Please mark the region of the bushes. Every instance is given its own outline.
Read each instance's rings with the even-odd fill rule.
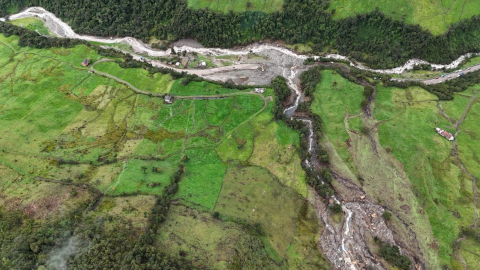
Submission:
[[[411,262],[407,256],[401,254],[399,249],[398,246],[393,246],[387,243],[382,243],[382,245],[379,253],[381,257],[385,258],[386,261],[399,268],[405,270],[409,270],[410,268]]]
[[[275,119],[282,119],[284,118],[283,107],[283,102],[291,95],[291,91],[286,82],[285,78],[281,77],[282,76],[278,76],[274,79],[273,79],[271,84],[273,88],[275,95],[275,102],[273,110],[273,112]]]
[[[321,80],[321,76],[320,69],[316,68],[312,68],[300,74],[300,78],[303,91],[305,95],[313,98],[313,94],[315,91],[316,87],[320,81]]]
[[[383,218],[387,221],[391,220],[392,214],[392,213],[386,210],[385,210],[382,215]]]

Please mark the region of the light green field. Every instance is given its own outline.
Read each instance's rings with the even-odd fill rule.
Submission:
[[[333,71],[327,70],[321,72],[322,78],[316,89],[314,96],[314,101],[311,106],[312,112],[321,116],[322,120],[325,124],[325,131],[330,141],[335,147],[341,158],[345,161],[354,172],[355,168],[350,154],[347,148],[347,141],[350,137],[345,129],[344,121],[352,122],[351,129],[359,132],[358,122],[360,118],[359,114],[361,109],[360,104],[364,98],[363,93],[363,87],[353,83],[345,79]]]
[[[111,62],[103,62],[95,65],[95,69],[115,76],[130,83],[136,87],[140,89],[148,92],[161,93],[168,93],[171,87],[174,82],[169,74],[165,75],[160,73],[150,74],[145,70],[140,68],[130,69],[122,69],[117,63]]]
[[[331,11],[335,9],[334,18],[338,19],[347,17],[372,11],[377,7],[388,16],[398,20],[401,20],[411,24],[417,24],[437,35],[446,31],[450,25],[464,19],[480,14],[480,1],[476,0],[468,1],[457,1],[453,0],[443,1],[429,1],[425,0],[415,1],[391,1],[387,0],[373,1],[371,0],[363,1],[334,0],[330,1],[329,10]]]
[[[205,81],[199,82],[191,82],[186,86],[182,85],[180,80],[177,80],[172,86],[170,93],[173,95],[187,96],[208,95],[212,95],[227,94],[237,92],[239,91],[236,89],[223,88],[221,85],[209,83]]]
[[[457,263],[451,255],[455,240],[459,237],[462,227],[468,227],[473,223],[474,213],[472,183],[470,176],[461,170],[457,160],[452,154],[453,144],[433,131],[436,126],[455,133],[454,125],[440,114],[437,104],[437,97],[418,87],[413,87],[406,89],[386,88],[378,84],[373,117],[368,117],[360,109],[360,103],[364,98],[362,94],[363,87],[350,82],[331,71],[322,71],[322,81],[318,84],[311,110],[321,116],[324,123],[324,138],[321,143],[328,151],[330,158],[330,167],[338,174],[362,186],[367,193],[397,215],[402,221],[395,219],[390,224],[395,227],[405,241],[419,246],[431,267],[435,268],[439,265],[453,266]],[[480,149],[476,134],[478,133],[478,101],[476,99],[468,112],[464,122],[460,125],[457,137],[459,157],[468,171],[478,178],[480,163],[475,149]],[[456,94],[454,101],[439,102],[446,114],[455,120],[460,119],[469,101],[479,88],[478,84],[464,92]],[[364,124],[370,128],[377,127],[370,136],[362,133],[361,128]],[[469,267],[475,270],[479,266],[469,258]],[[404,229],[403,221],[410,224],[408,230]],[[371,144],[377,140],[375,150]],[[463,247],[457,252],[465,254]],[[416,232],[416,237],[412,238],[412,231]],[[341,187],[334,182],[334,186]]]
[[[436,102],[429,102],[407,103],[409,94],[413,96],[414,100],[424,100],[435,99],[434,96],[419,88],[400,89],[390,88],[379,88],[379,94],[377,94],[375,115],[377,119],[385,121],[379,127],[379,135],[382,146],[388,148],[392,153],[404,166],[419,202],[425,210],[434,235],[439,245],[438,253],[442,263],[449,265],[452,259],[450,255],[453,242],[458,236],[462,227],[468,227],[472,223],[474,214],[472,184],[469,176],[462,172],[452,154],[452,143],[437,135],[433,130],[437,126],[454,133],[455,131],[451,123],[440,115],[437,107]],[[474,173],[479,164],[472,156],[480,146],[476,140],[461,132],[457,138],[459,146],[459,158],[470,166],[466,167]],[[466,98],[456,96],[454,101],[441,102],[447,114],[455,119],[462,114],[467,102]],[[474,264],[469,266],[476,269],[478,265]],[[467,128],[473,127],[464,122]]]
[[[269,13],[282,10],[282,8],[284,1],[282,0],[252,0],[248,1],[242,0],[188,0],[188,7],[195,9],[205,8],[209,8],[210,10],[222,12],[226,13],[230,11],[236,12],[251,11],[261,11],[267,13]],[[250,6],[247,5],[247,2],[250,2]]]
[[[312,208],[305,203],[307,188],[297,149],[299,145],[299,133],[272,119],[273,93],[270,88],[261,96],[211,83],[191,82],[185,86],[165,75],[157,74],[152,76],[142,69],[122,69],[115,63],[101,63],[96,68],[127,81],[145,90],[161,93],[172,92],[177,96],[173,104],[164,104],[163,98],[138,94],[117,81],[89,73],[89,69],[81,66],[82,59],[89,58],[93,63],[104,57],[87,47],[37,49],[18,47],[18,37],[0,37],[0,186],[0,204],[10,212],[19,211],[40,221],[92,203],[97,195],[98,204],[83,215],[87,220],[98,221],[103,230],[114,230],[121,223],[131,231],[132,237],[145,228],[156,196],[161,195],[182,162],[184,169],[166,221],[155,236],[158,244],[166,253],[178,256],[180,252],[200,267],[222,269],[232,265],[240,269],[275,269],[288,267],[292,269],[325,269],[329,267],[318,248],[317,240],[322,229]],[[228,208],[234,208],[236,201],[229,197],[232,190],[237,190],[251,201],[238,211],[221,211],[221,219],[211,218],[219,203],[219,195]],[[186,99],[178,96],[208,95],[229,94],[217,99]],[[248,174],[243,183],[233,181],[232,172],[240,171],[243,167]],[[246,214],[253,206],[265,215],[252,217]],[[267,189],[268,201],[259,196],[260,188]],[[282,195],[282,204],[278,204],[277,194]]]
[[[14,25],[24,27],[32,31],[34,31],[40,34],[48,36],[53,36],[54,34],[50,32],[48,28],[45,26],[43,21],[37,18],[25,18],[21,19],[18,19],[10,22]]]

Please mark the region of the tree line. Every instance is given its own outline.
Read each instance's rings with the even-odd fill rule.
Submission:
[[[314,52],[322,52],[326,50],[333,49],[376,68],[383,68],[397,66],[412,58],[418,58],[437,63],[447,63],[468,52],[480,52],[480,16],[475,16],[452,25],[446,33],[436,36],[416,25],[411,25],[388,17],[378,10],[338,20],[333,20],[331,12],[327,11],[330,2],[321,0],[285,0],[282,11],[268,14],[256,11],[220,13],[207,9],[189,9],[185,0],[90,0],[70,1],[54,0],[50,1],[32,0],[0,0],[0,16],[7,16],[8,11],[21,9],[31,6],[41,6],[52,12],[65,21],[76,31],[83,34],[103,36],[132,36],[148,42],[153,35],[159,39],[172,41],[182,38],[194,38],[206,46],[227,47],[249,43],[266,39],[283,40],[289,43],[301,43],[312,42]]]

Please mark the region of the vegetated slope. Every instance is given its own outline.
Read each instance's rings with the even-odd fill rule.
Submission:
[[[416,1],[358,1],[334,0],[330,2],[329,9],[332,13],[334,19],[341,19],[359,14],[371,12],[377,8],[391,18],[402,21],[409,24],[419,24],[422,28],[427,29],[436,35],[444,33],[453,24],[479,14],[480,1],[428,1],[424,0]]]
[[[377,84],[373,102],[368,109],[361,109],[361,87],[329,71],[323,71],[321,81],[317,87],[311,107],[313,112],[323,117],[325,137],[322,143],[328,151],[331,158],[330,169],[336,174],[360,184],[366,192],[394,214],[388,223],[398,237],[408,245],[418,246],[419,252],[427,262],[427,268],[452,267],[460,267],[466,264],[471,270],[480,267],[472,254],[480,245],[478,241],[477,191],[475,185],[478,185],[480,161],[476,157],[476,151],[480,146],[476,137],[475,118],[478,113],[478,85],[472,86],[465,91],[455,94],[453,101],[438,101],[437,97],[418,87],[411,87],[403,89]],[[435,127],[446,129],[455,135],[457,140],[452,143],[435,133]],[[365,110],[373,110],[373,116]]]
[[[395,20],[377,11],[333,21],[331,13],[328,9],[329,2],[312,0],[299,1],[291,0],[285,1],[282,11],[267,14],[263,12],[253,11],[224,13],[201,9],[197,10],[188,8],[187,3],[182,1],[124,1],[118,2],[109,0],[62,3],[55,1],[41,2],[37,0],[0,1],[0,10],[6,15],[7,11],[16,10],[30,6],[40,5],[57,15],[71,25],[74,30],[80,33],[104,36],[132,36],[148,41],[154,36],[158,39],[171,40],[182,38],[195,38],[205,46],[228,47],[239,44],[244,44],[265,39],[281,40],[291,43],[310,43],[315,53],[330,50],[352,56],[359,61],[365,62],[373,67],[391,67],[400,65],[412,58],[419,58],[437,63],[448,63],[465,53],[480,51],[479,33],[480,17],[474,16],[452,25],[444,34],[436,36],[418,26]]]
[[[123,69],[116,63],[99,63],[98,68],[123,80],[132,80],[133,85],[156,94],[169,92],[175,96],[174,104],[165,104],[162,97],[138,94],[113,80],[89,72],[91,68],[80,65],[86,57],[93,63],[103,57],[84,44],[69,48],[36,49],[19,46],[19,37],[0,35],[0,152],[0,229],[2,269],[70,268],[75,269],[125,267],[129,269],[157,269],[167,266],[177,269],[212,268],[223,269],[230,264],[238,268],[275,269],[289,264],[294,269],[328,269],[329,265],[323,257],[316,242],[322,229],[312,208],[305,201],[306,192],[305,173],[301,168],[297,150],[299,133],[272,120],[273,92],[268,88],[264,95],[252,94],[249,90],[227,89],[221,85],[200,81],[186,83],[167,74],[152,74],[137,68]],[[273,143],[282,146],[271,153],[262,150]],[[267,215],[249,216],[251,206]],[[195,99],[193,94],[212,97],[212,99]],[[280,195],[286,198],[280,205],[275,196]],[[265,193],[258,194],[258,187],[268,187]],[[245,212],[233,212],[228,209],[238,207]],[[286,219],[279,208],[289,212]],[[237,200],[234,206],[224,200]],[[289,233],[278,233],[278,227]]]

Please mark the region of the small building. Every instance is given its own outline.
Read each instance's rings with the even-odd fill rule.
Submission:
[[[255,87],[254,92],[259,93],[264,93],[265,92],[265,88],[256,88]]]
[[[205,61],[202,61],[200,64],[201,67],[206,67],[207,65]]]
[[[176,62],[175,64],[176,66],[180,66],[180,62]]]
[[[82,67],[83,66],[85,67],[89,65],[89,60],[88,59],[84,59],[82,63]]]
[[[170,95],[166,95],[164,98],[164,102],[167,104],[173,104],[173,100],[174,101],[172,96]]]
[[[454,140],[454,136],[450,133],[437,127],[436,129],[435,129],[438,134],[447,139],[450,141],[453,141]]]

